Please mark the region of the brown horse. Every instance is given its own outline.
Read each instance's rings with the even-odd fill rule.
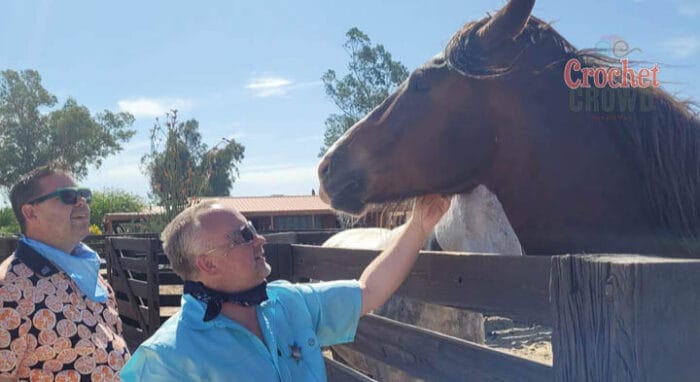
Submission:
[[[566,86],[563,75],[567,61],[575,58],[585,67],[611,68],[613,61],[594,52],[577,50],[546,23],[530,15],[535,0],[511,1],[492,17],[466,24],[449,42],[444,53],[415,70],[397,91],[352,128],[327,152],[318,169],[322,187],[321,196],[336,209],[358,214],[370,204],[390,202],[429,193],[452,194],[466,192],[483,183],[498,196],[526,254],[629,252],[688,257],[700,255],[700,122],[687,106],[656,87],[573,90]],[[614,107],[598,107],[603,98]],[[574,72],[572,79],[581,79],[581,72]]]

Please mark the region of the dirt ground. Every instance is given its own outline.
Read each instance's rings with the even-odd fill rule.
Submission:
[[[515,323],[511,320],[507,318],[491,316],[485,319],[486,340],[485,345],[495,349],[513,354],[522,357],[550,365],[552,365],[553,361],[551,341],[552,329],[538,325],[526,325]]]

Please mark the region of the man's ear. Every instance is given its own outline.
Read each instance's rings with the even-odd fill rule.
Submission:
[[[21,207],[21,212],[26,222],[32,221],[37,219],[38,217],[36,211],[35,206],[34,206],[30,204],[26,204]]]
[[[218,273],[218,269],[217,264],[213,260],[211,256],[204,255],[200,255],[196,257],[195,262],[196,266],[200,272],[208,275],[212,275]]]

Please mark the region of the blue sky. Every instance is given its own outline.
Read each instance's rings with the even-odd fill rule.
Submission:
[[[197,118],[205,142],[213,146],[223,137],[233,137],[247,148],[232,195],[306,194],[318,188],[315,172],[326,117],[337,109],[325,96],[320,78],[328,68],[344,74],[348,58],[342,47],[346,31],[356,25],[376,43],[382,43],[395,58],[412,70],[438,52],[461,25],[500,7],[504,1],[362,1],[212,1],[208,2],[124,1],[115,2],[3,0],[0,4],[0,70],[37,69],[42,76],[44,86],[58,96],[60,104],[70,95],[95,112],[107,109],[134,113],[136,134],[121,153],[109,158],[99,169],[93,169],[83,183],[95,189],[120,188],[146,197],[149,188],[139,167],[140,159],[149,146],[148,133],[156,117],[173,108],[179,109],[180,120]],[[536,3],[533,15],[554,23],[555,28],[578,48],[592,48],[616,35],[638,50],[628,57],[660,64],[659,77],[663,86],[674,94],[700,102],[700,0],[670,0],[659,2],[645,0],[581,1],[541,0]]]

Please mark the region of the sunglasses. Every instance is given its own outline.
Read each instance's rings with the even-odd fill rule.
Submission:
[[[61,202],[67,205],[73,205],[77,203],[79,197],[85,198],[86,203],[90,203],[92,198],[92,194],[90,189],[86,188],[68,187],[64,188],[59,188],[55,191],[51,193],[35,198],[26,203],[31,205],[38,204],[56,197],[60,198]]]
[[[229,243],[223,246],[219,246],[211,249],[203,253],[208,254],[225,246],[227,246],[230,250],[238,246],[244,246],[252,244],[259,235],[254,225],[249,221],[245,221],[247,222],[236,231],[228,235]]]

